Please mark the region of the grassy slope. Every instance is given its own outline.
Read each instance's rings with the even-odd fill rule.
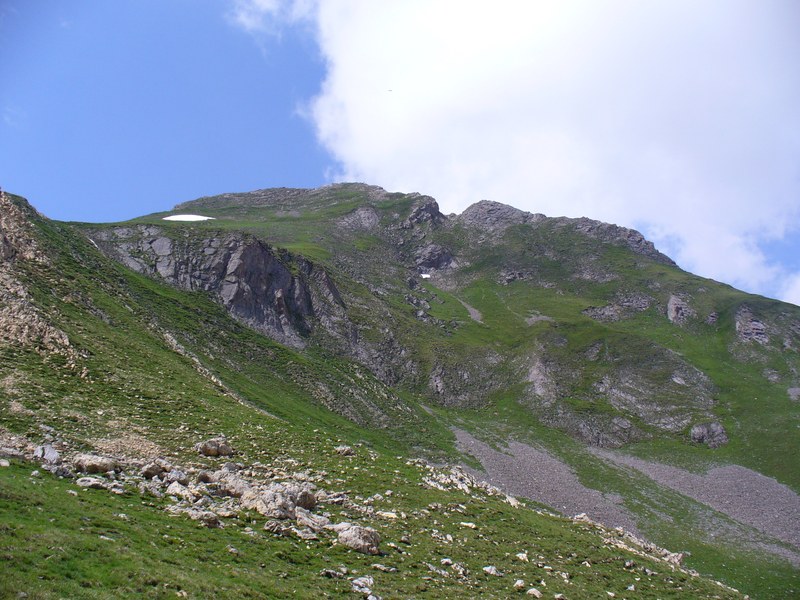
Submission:
[[[67,424],[78,440],[115,435],[119,426],[108,421],[129,422],[152,434],[166,451],[185,458],[196,437],[222,431],[268,457],[285,456],[291,424],[291,448],[321,448],[310,431],[337,432],[330,440],[364,441],[387,457],[421,447],[438,456],[452,455],[452,439],[444,424],[465,416],[438,410],[442,420],[427,418],[417,405],[424,383],[412,382],[398,393],[412,408],[389,433],[363,430],[309,399],[308,382],[320,379],[334,382],[352,379],[352,366],[318,352],[301,355],[282,348],[237,325],[204,296],[174,291],[108,263],[82,241],[73,239],[61,224],[48,224],[41,231],[63,252],[59,266],[63,283],[47,282],[37,293],[38,300],[62,315],[61,324],[76,344],[91,354],[86,360],[94,381],[91,391],[72,374],[54,371],[34,354],[6,353],[0,375],[26,373],[14,393],[37,413],[36,418],[15,415],[3,420],[10,429],[37,436],[37,423]],[[520,282],[507,286],[497,286],[492,275],[503,262],[502,256],[488,254],[484,263],[473,263],[471,282],[452,294],[426,284],[442,303],[432,303],[431,315],[461,325],[447,336],[415,321],[401,297],[389,299],[405,340],[413,340],[424,365],[447,353],[455,361],[492,345],[519,357],[553,327],[546,322],[527,327],[523,320],[532,310],[556,318],[573,345],[597,337],[648,338],[678,350],[710,375],[720,388],[747,385],[764,399],[763,378],[754,366],[742,380],[739,366],[724,361],[729,338],[721,331],[732,315],[722,312],[717,332],[676,330],[653,312],[612,325],[597,324],[580,313],[584,307],[601,304],[617,291],[616,285],[591,286],[576,282],[566,283],[564,294]],[[267,209],[250,209],[232,218],[193,225],[198,231],[244,228],[323,262],[340,285],[372,302],[370,291],[352,281],[333,257],[352,247],[351,258],[394,252],[372,234],[331,229],[329,218],[344,215],[358,205],[358,199],[298,216],[278,215]],[[767,386],[767,396],[779,408],[778,415],[763,414],[733,392],[720,395],[719,409],[728,428],[743,422],[738,441],[713,454],[674,438],[635,446],[633,452],[697,469],[721,459],[750,466],[799,488],[791,471],[755,433],[776,424],[787,449],[797,448],[794,432],[780,419],[792,413],[785,396]],[[501,434],[541,442],[577,468],[585,483],[629,496],[628,508],[649,519],[654,516],[646,503],[664,490],[609,469],[601,477],[589,456],[561,435],[542,428],[515,400],[513,388],[490,409],[476,412],[474,431],[488,435]],[[658,543],[694,552],[688,564],[753,592],[796,589],[796,571],[733,551],[729,545],[714,546],[694,541],[691,528],[680,534],[672,524],[654,518],[649,533]],[[214,383],[199,377],[190,359],[174,354],[157,331],[170,331],[229,387],[252,403],[283,419],[274,434],[281,446],[259,446],[271,437],[256,427],[242,428],[241,422],[253,422],[252,410],[232,401]],[[657,264],[645,272],[634,266],[629,252],[613,249],[607,261],[641,283],[652,278],[694,287],[703,281]],[[755,298],[706,282],[714,302],[734,303]],[[683,520],[695,507],[686,499],[673,499],[665,514]],[[377,208],[386,219],[395,211],[406,215],[411,201],[394,199]],[[482,312],[484,325],[473,322],[457,299],[463,299]],[[549,278],[564,277],[564,266],[550,261],[541,268]],[[94,317],[86,314],[85,296],[73,303],[58,300],[78,291],[89,298]],[[510,240],[525,254],[525,233]],[[400,277],[387,283],[401,289],[405,285]],[[155,328],[142,329],[141,322],[153,322]],[[42,281],[41,274],[32,274],[31,283]],[[223,218],[225,212],[202,211]],[[337,393],[345,398],[346,382]],[[573,243],[568,239],[559,242],[567,248]],[[368,303],[363,317],[372,317]],[[75,414],[63,420],[65,409]],[[152,216],[144,221],[164,223]],[[706,349],[717,351],[709,360]],[[110,408],[96,409],[100,401]]]

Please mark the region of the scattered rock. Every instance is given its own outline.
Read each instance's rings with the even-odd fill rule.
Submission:
[[[500,571],[494,566],[486,566],[481,570],[488,575],[495,576],[499,576],[497,577],[503,576],[503,573]]]
[[[0,459],[0,467],[8,467],[10,466],[10,462],[6,459]]]
[[[211,511],[195,507],[170,506],[166,510],[173,514],[183,514],[209,528],[221,528],[222,524],[218,515]]]
[[[219,436],[196,444],[195,449],[202,455],[211,457],[224,456],[228,456],[233,454],[233,448],[229,445],[225,436]]]
[[[106,482],[101,479],[94,477],[82,477],[77,479],[75,483],[80,487],[94,489],[106,489],[107,485]]]
[[[348,523],[343,523],[333,527],[338,533],[338,542],[347,547],[361,553],[376,555],[380,553],[379,546],[381,539],[379,534],[372,528],[355,525]]]
[[[729,441],[728,437],[723,426],[717,422],[710,422],[694,425],[691,430],[691,440],[696,443],[703,443],[713,449],[725,444]]]
[[[354,592],[359,593],[366,595],[370,595],[372,592],[371,588],[374,584],[374,579],[370,576],[363,576],[352,580],[352,588]]]
[[[345,445],[339,445],[334,448],[334,451],[338,454],[344,456],[353,456],[355,453],[352,447]]]
[[[523,589],[525,586],[524,580],[518,579],[514,582],[513,588],[514,586],[514,589],[519,591]]]
[[[288,536],[293,533],[293,529],[289,526],[282,522],[274,519],[267,522],[264,526],[264,530],[278,535],[284,536]]]
[[[345,577],[345,574],[340,572],[332,569],[323,569],[319,574],[320,576],[325,577],[332,579],[341,579]]]
[[[532,596],[533,596],[538,599],[542,598],[543,594],[536,588],[531,588],[527,590],[526,594]]]

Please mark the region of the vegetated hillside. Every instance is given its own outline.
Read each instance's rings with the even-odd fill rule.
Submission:
[[[474,454],[499,484],[525,477],[496,475],[521,466],[532,451],[554,466],[527,497],[553,486],[547,504],[569,514],[557,493],[567,488],[616,506],[634,530],[675,551],[690,551],[685,564],[758,596],[787,595],[797,589],[796,542],[769,526],[793,515],[799,476],[787,460],[796,449],[798,310],[683,273],[635,232],[586,220],[550,219],[493,203],[479,203],[458,216],[443,216],[432,199],[352,183],[313,190],[270,190],[198,200],[175,210],[216,217],[200,223],[167,222],[157,215],[118,225],[68,225],[42,219],[20,198],[4,196],[0,213],[3,287],[0,320],[1,443],[12,464],[0,471],[3,555],[14,564],[4,590],[77,597],[120,595],[316,596],[368,588],[385,597],[509,596],[517,588],[568,597],[727,597],[735,593],[675,569],[681,558],[581,519],[557,519],[524,507],[461,471],[436,470],[410,458],[459,461],[458,449]],[[711,465],[738,464],[763,474],[787,498],[789,512],[764,524],[666,484],[637,464],[667,459],[683,474],[702,473]],[[30,458],[62,477],[92,467],[74,453],[87,451],[114,459],[115,482],[101,476],[77,493],[73,480],[31,476]],[[200,454],[194,445],[223,433],[234,456]],[[345,521],[377,530],[380,544],[366,530],[344,527]],[[627,449],[626,454],[590,451],[585,446]],[[97,558],[111,547],[114,560]],[[206,534],[198,527],[224,525]]]

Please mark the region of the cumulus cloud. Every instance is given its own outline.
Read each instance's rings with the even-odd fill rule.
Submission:
[[[800,55],[800,7],[790,0],[709,0],[703,1],[564,0],[496,1],[408,0],[398,4],[360,0],[279,3],[294,15],[299,6],[313,23],[328,69],[319,94],[307,107],[319,139],[340,165],[332,179],[369,181],[393,190],[420,191],[435,196],[446,211],[458,211],[484,197],[548,215],[587,216],[639,228],[689,270],[771,296],[782,293],[788,270],[761,249],[765,242],[800,233],[800,78],[796,57]],[[278,3],[250,0],[250,6]]]

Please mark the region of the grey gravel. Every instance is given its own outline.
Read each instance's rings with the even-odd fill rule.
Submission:
[[[508,446],[508,454],[495,450],[463,430],[454,429],[460,451],[470,454],[481,462],[486,473],[471,470],[471,474],[485,480],[511,494],[525,497],[544,504],[567,516],[585,513],[592,519],[611,527],[620,526],[633,533],[639,535],[634,518],[621,504],[622,499],[617,495],[605,494],[584,486],[570,467],[543,449],[512,441]]]
[[[792,545],[800,549],[800,496],[784,485],[759,473],[738,465],[729,465],[712,468],[704,474],[697,474],[669,465],[648,461],[606,450],[591,448],[593,454],[616,464],[634,468],[660,484],[666,486],[777,539]]]

